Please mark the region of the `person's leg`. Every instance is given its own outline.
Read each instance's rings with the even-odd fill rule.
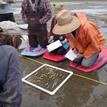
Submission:
[[[61,55],[65,55],[67,51],[64,47],[61,46],[61,47],[57,49],[57,54]]]
[[[81,63],[81,65],[85,67],[89,67],[93,65],[96,61],[99,55],[99,52],[96,53],[91,57],[87,59],[85,58],[84,57]]]
[[[38,45],[38,43],[36,39],[36,35],[31,33],[30,31],[28,35],[29,40],[29,44],[32,48],[36,48]]]
[[[46,23],[44,26],[43,24],[40,34],[39,32],[38,41],[39,43],[42,48],[46,48],[46,45],[48,45],[48,35]]]
[[[37,41],[38,37],[37,39],[38,33],[35,29],[36,27],[35,23],[32,22],[28,24],[28,32],[29,44],[32,48],[36,48],[38,45],[38,39]]]

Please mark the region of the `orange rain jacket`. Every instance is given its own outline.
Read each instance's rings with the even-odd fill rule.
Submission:
[[[102,49],[104,45],[105,41],[105,39],[102,33],[100,32],[95,24],[95,23],[88,21],[86,15],[83,13],[75,13],[75,16],[78,17],[81,22],[81,26],[77,29],[78,32],[75,39],[73,39],[71,35],[68,34],[66,35],[69,41],[72,46],[73,47],[74,47],[78,50],[79,50],[80,53],[83,53],[84,57],[87,58],[91,57],[91,56]]]

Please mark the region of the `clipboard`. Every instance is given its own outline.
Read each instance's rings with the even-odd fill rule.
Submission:
[[[72,61],[76,58],[77,58],[77,56],[71,48],[66,54],[65,57]]]
[[[48,45],[47,44],[47,48],[48,52],[50,52],[62,46],[62,42],[61,44],[60,40],[58,40],[54,42]]]

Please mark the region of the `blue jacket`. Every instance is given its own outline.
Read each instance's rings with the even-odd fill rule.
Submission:
[[[19,107],[21,103],[22,95],[22,84],[21,80],[22,76],[20,68],[19,60],[19,56],[16,50],[16,49],[11,46],[7,45],[0,45],[0,107],[1,107],[2,103],[4,105],[8,105],[8,107]],[[2,106],[5,107],[7,106]]]

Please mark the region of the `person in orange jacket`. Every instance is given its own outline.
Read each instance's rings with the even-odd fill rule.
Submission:
[[[77,58],[73,61],[75,62],[79,64],[80,64],[85,67],[89,67],[93,65],[96,61],[102,48],[104,47],[105,39],[103,35],[98,29],[98,28],[95,23],[88,21],[86,15],[83,13],[76,13],[72,14],[69,10],[64,9],[58,13],[56,17],[57,21],[57,24],[55,25],[53,29],[53,33],[61,35],[62,34],[66,34],[66,36],[68,39],[70,43],[72,48],[77,55]]]

